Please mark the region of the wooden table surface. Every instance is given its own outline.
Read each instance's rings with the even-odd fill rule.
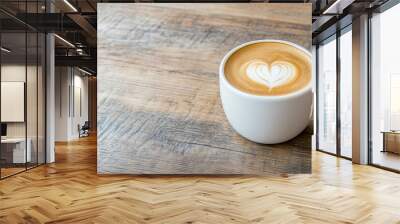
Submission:
[[[304,132],[295,139],[283,144],[275,145],[262,145],[251,142],[238,135],[229,125],[224,114],[219,97],[218,70],[219,63],[226,52],[238,45],[251,40],[274,38],[291,41],[310,50],[311,44],[311,4],[302,5],[253,3],[231,4],[109,4],[98,4],[98,173],[151,174],[247,174],[264,175],[288,173],[306,173],[311,171],[311,136],[309,132]]]

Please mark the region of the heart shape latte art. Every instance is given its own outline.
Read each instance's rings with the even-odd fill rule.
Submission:
[[[255,60],[247,64],[246,72],[247,76],[252,80],[256,82],[264,85],[268,88],[271,89],[288,83],[296,77],[296,70],[294,65],[288,62],[284,61],[276,61],[270,64],[264,62],[260,60]]]

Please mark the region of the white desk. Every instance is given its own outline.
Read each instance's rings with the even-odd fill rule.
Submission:
[[[14,147],[12,148],[13,154],[13,163],[20,163],[31,162],[31,139],[27,137],[27,149],[25,153],[25,138],[4,138],[6,139],[1,139],[1,144],[7,147]],[[27,159],[26,161],[24,160]]]

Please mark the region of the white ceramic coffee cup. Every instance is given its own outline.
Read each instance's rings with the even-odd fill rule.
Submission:
[[[295,137],[303,131],[309,124],[312,113],[312,101],[313,97],[311,80],[304,88],[284,95],[272,96],[262,96],[250,94],[239,90],[228,82],[225,76],[224,71],[225,63],[233,53],[247,45],[263,42],[275,42],[287,44],[302,51],[311,57],[310,52],[303,48],[293,43],[279,40],[269,40],[267,39],[248,42],[234,48],[225,55],[220,65],[219,72],[220,94],[223,107],[227,118],[232,127],[236,131],[242,136],[254,142],[266,144],[275,144],[287,141]]]

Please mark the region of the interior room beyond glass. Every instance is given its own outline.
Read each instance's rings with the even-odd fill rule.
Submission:
[[[1,134],[0,155],[0,179],[4,178],[37,166],[41,164],[45,163],[45,59],[46,55],[45,50],[45,34],[31,28],[22,22],[15,26],[13,30],[8,30],[4,27],[0,29],[0,45],[1,49],[0,66],[0,88],[1,92],[0,103]],[[27,12],[34,12],[39,9],[38,5],[39,1],[33,2],[21,2],[19,6]],[[0,16],[6,18],[8,15],[1,12]]]

